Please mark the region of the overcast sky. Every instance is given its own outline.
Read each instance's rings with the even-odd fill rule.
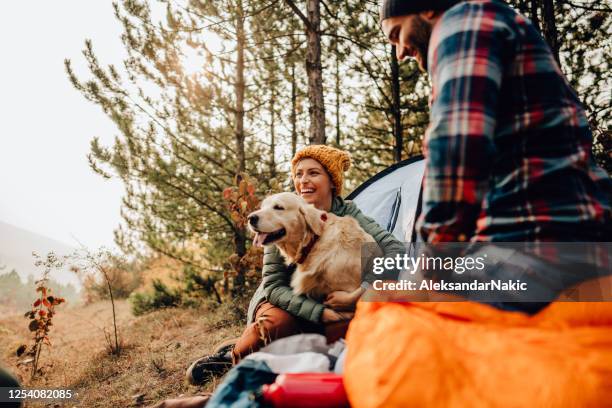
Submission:
[[[120,204],[123,188],[119,181],[103,179],[89,168],[86,157],[91,139],[97,135],[108,144],[117,133],[114,125],[99,108],[86,100],[70,84],[64,70],[64,58],[70,58],[81,79],[88,75],[81,52],[86,38],[90,38],[101,61],[105,63],[119,63],[124,54],[120,38],[121,26],[115,21],[111,0],[58,0],[33,2],[13,1],[3,2],[0,18],[0,40],[2,55],[0,72],[0,220],[76,246],[73,236],[89,246],[112,245],[114,229],[120,221]]]

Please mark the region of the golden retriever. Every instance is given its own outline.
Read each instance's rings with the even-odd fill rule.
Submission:
[[[276,245],[288,264],[296,263],[296,269],[291,279],[291,286],[296,294],[303,294],[315,299],[323,300],[330,293],[338,290],[352,292],[361,285],[361,246],[367,242],[375,242],[373,238],[363,230],[353,217],[341,217],[319,210],[294,193],[281,193],[270,196],[262,202],[261,209],[249,215],[249,227],[255,234],[253,241],[256,246]]]

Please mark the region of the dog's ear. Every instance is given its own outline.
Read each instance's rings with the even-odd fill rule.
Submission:
[[[327,213],[323,211],[318,210],[312,205],[304,205],[300,207],[300,211],[303,215],[308,226],[316,235],[321,235],[326,221],[327,221]]]

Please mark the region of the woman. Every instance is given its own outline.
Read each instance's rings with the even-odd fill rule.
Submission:
[[[339,291],[330,294],[323,303],[293,293],[289,283],[293,270],[286,266],[280,253],[275,246],[265,248],[262,273],[264,279],[250,302],[248,316],[248,326],[231,351],[211,355],[194,362],[187,372],[187,380],[194,385],[203,383],[213,373],[220,373],[245,356],[258,350],[266,344],[276,339],[306,332],[321,333],[326,335],[328,342],[332,342],[344,336],[354,307],[365,290],[363,286],[351,293]],[[344,173],[350,166],[350,156],[347,152],[324,145],[310,145],[299,151],[291,161],[291,173],[296,193],[318,209],[330,212],[338,216],[353,216],[364,230],[374,238],[386,256],[390,257],[405,252],[402,244],[370,218],[366,217],[354,204],[341,198]]]

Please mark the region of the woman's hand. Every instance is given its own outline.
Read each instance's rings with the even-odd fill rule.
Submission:
[[[329,294],[323,304],[328,307],[336,311],[354,311],[357,302],[365,290],[361,287],[352,292],[340,291],[336,291]]]
[[[348,320],[352,319],[354,312],[338,312],[326,307],[323,312],[321,319],[322,323],[330,323]]]

